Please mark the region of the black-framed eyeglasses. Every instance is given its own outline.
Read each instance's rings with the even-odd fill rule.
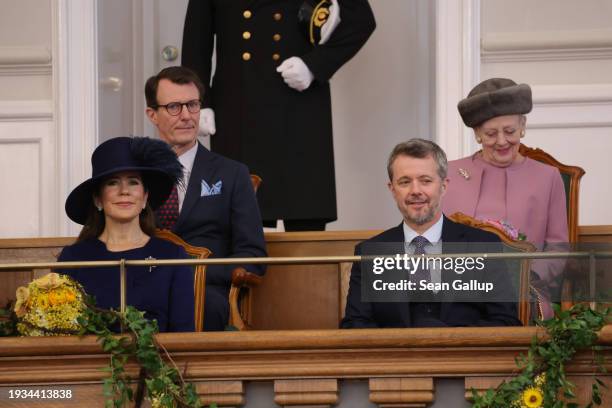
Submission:
[[[157,105],[153,106],[154,109],[158,109],[162,107],[172,116],[177,116],[181,114],[183,109],[183,105],[187,107],[188,112],[193,113],[198,113],[201,108],[201,102],[198,100],[192,100],[183,103],[179,102],[171,102],[167,104],[163,105]]]

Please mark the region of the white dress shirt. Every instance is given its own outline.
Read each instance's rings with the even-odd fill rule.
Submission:
[[[196,142],[194,146],[190,149],[184,153],[179,156],[178,158],[183,167],[184,181],[183,185],[179,185],[177,189],[179,204],[179,212],[181,211],[184,200],[185,199],[186,191],[189,181],[199,144]]]

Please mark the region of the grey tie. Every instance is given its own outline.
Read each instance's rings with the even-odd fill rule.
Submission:
[[[416,256],[426,254],[425,247],[429,245],[430,241],[426,238],[422,236],[417,236],[412,240],[410,245],[415,249],[413,255]],[[411,280],[418,282],[422,280],[429,282],[431,281],[430,273],[428,269],[424,267],[420,267],[414,274]],[[425,262],[424,258],[421,262]],[[420,265],[424,265],[423,263]]]

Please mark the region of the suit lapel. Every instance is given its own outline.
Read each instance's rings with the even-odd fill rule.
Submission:
[[[442,234],[441,238],[443,243],[448,243],[461,242],[465,241],[465,232],[461,225],[452,221],[445,216],[443,222]]]
[[[202,180],[209,180],[212,172],[213,164],[212,165],[213,158],[208,150],[198,143],[198,149],[194,161],[187,188],[183,204],[176,224],[173,230],[178,230],[188,218],[190,212],[196,203],[200,199],[201,193],[201,186]]]

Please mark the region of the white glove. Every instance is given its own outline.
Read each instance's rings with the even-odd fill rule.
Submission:
[[[198,136],[208,136],[216,134],[215,116],[214,111],[209,108],[201,109],[200,114],[199,129]]]
[[[303,91],[309,87],[315,77],[300,57],[290,57],[281,63],[276,69],[282,76],[285,83],[292,88],[299,91]]]
[[[321,28],[321,38],[319,42],[319,45],[325,44],[328,40],[341,20],[340,17],[340,7],[337,0],[331,0],[332,4],[329,8],[330,13],[326,22]]]

